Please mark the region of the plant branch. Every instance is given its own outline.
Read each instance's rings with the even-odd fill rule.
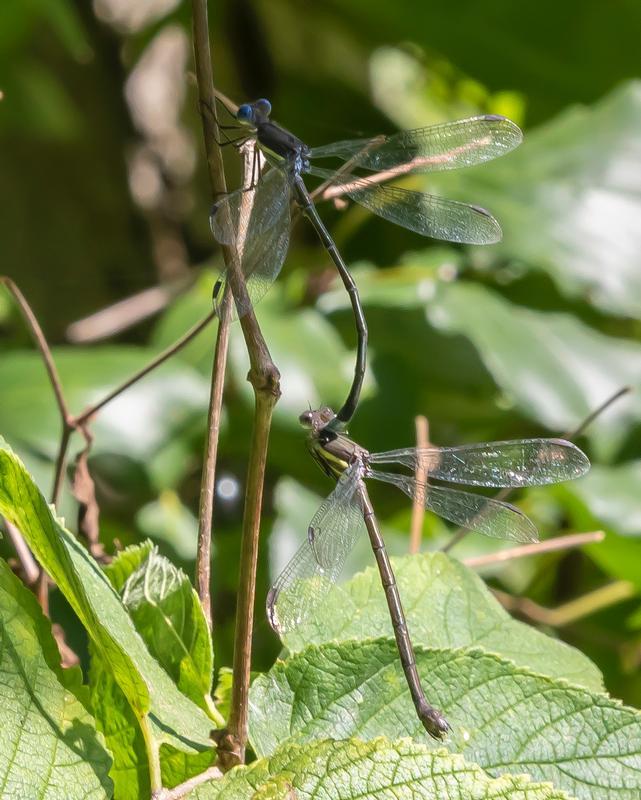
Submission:
[[[5,276],[0,276],[0,283],[4,284],[16,302],[43,360],[56,400],[61,417],[65,423],[70,419],[70,414],[65,400],[61,381],[47,341],[41,328],[31,308],[20,290],[12,280]]]
[[[152,794],[152,800],[180,800],[187,795],[198,786],[210,780],[217,780],[223,777],[223,773],[219,768],[214,766],[209,768],[203,772],[189,779],[183,783],[171,789],[161,789]]]
[[[7,289],[12,296],[20,311],[41,356],[56,400],[62,423],[62,431],[54,474],[53,486],[50,501],[55,505],[58,500],[64,476],[67,449],[74,426],[64,395],[62,383],[53,358],[49,345],[36,317],[26,299],[16,284],[6,276],[0,276],[0,281]],[[49,579],[44,569],[40,568],[36,592],[40,604],[44,613],[48,616],[48,593]]]
[[[73,421],[78,426],[82,425],[106,405],[137,382],[170,358],[187,344],[212,322],[216,315],[215,311],[211,311],[177,340],[163,351],[146,365],[96,403],[82,411]]]
[[[606,535],[602,530],[593,532],[581,533],[552,538],[544,541],[516,547],[480,556],[463,559],[463,563],[467,566],[473,568],[483,567],[524,557],[540,555],[545,553],[565,550],[582,546],[586,544],[602,542]]]
[[[527,598],[517,597],[493,588],[493,593],[501,603],[508,611],[518,613],[537,623],[554,627],[564,627],[592,614],[636,596],[638,592],[637,588],[629,581],[620,580],[611,583],[555,608],[551,609],[542,606]]]
[[[38,579],[40,574],[40,569],[22,535],[18,529],[6,518],[4,522],[7,535],[13,546],[20,564],[24,578],[25,583],[30,586],[34,585]]]
[[[267,448],[273,408],[280,395],[280,375],[272,359],[249,302],[236,247],[223,246],[222,251],[228,280],[237,308],[242,308],[241,325],[250,361],[249,379],[255,392],[255,413],[246,486],[238,596],[238,607],[234,648],[233,685],[230,715],[227,730],[219,748],[220,762],[224,769],[243,762],[247,737],[247,698],[249,685],[256,567],[262,498]],[[206,0],[192,0],[194,50],[199,98],[211,188],[216,198],[226,192],[221,152],[217,143],[220,139],[217,119]]]
[[[196,587],[206,620],[211,632],[212,626],[212,618],[210,588],[211,559],[211,535],[215,489],[215,478],[219,437],[220,433],[224,384],[225,377],[232,307],[232,298],[228,286],[226,286],[221,305],[221,314],[216,340],[212,371],[211,387],[208,411],[207,431],[199,505],[199,524],[195,576]]]
[[[596,418],[606,411],[610,406],[623,396],[631,391],[631,387],[623,387],[610,396],[594,410],[588,414],[584,420],[575,428],[562,434],[562,438],[572,441],[584,432],[587,427],[594,422]],[[448,543],[442,549],[443,552],[448,552],[468,535],[471,530],[464,528],[459,528],[452,536]],[[499,501],[503,501],[510,497],[515,488],[504,488],[495,494],[493,498]]]
[[[409,554],[415,554],[420,551],[423,525],[425,514],[425,491],[428,472],[424,459],[418,457],[415,475],[417,488],[413,499],[410,532]],[[420,451],[429,448],[429,425],[426,416],[419,415],[415,417],[416,440],[416,446]]]

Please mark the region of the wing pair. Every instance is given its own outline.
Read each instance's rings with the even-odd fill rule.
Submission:
[[[282,634],[291,630],[311,615],[340,575],[346,559],[364,526],[359,488],[364,477],[377,479],[395,485],[412,499],[419,498],[426,508],[458,526],[475,530],[486,535],[520,542],[537,541],[537,531],[531,521],[514,506],[491,498],[443,486],[420,482],[408,475],[383,472],[355,463],[342,474],[334,490],[319,508],[310,525],[308,538],[287,565],[270,591],[267,601],[268,617],[273,628]],[[517,487],[551,484],[579,477],[589,470],[589,461],[580,449],[566,441],[558,439],[527,439],[447,448],[405,449],[369,455],[368,462],[398,464],[415,470],[421,466],[432,479],[496,488]]]
[[[405,174],[450,170],[482,163],[498,157],[515,148],[522,140],[521,130],[508,119],[496,116],[481,116],[474,118],[402,132],[388,137],[382,136],[367,140],[344,141],[312,149],[311,158],[336,158],[349,162],[349,166],[378,173],[370,178],[353,175],[345,171],[332,171],[312,166],[308,171],[332,184],[326,196],[346,195],[384,219],[425,236],[461,243],[488,244],[500,241],[501,227],[488,212],[479,207],[382,183]],[[242,190],[232,193],[215,205],[210,220],[213,236],[223,244],[241,243],[241,263],[251,305],[259,301],[279,274],[289,245],[291,188],[294,174],[287,161],[273,164],[253,193]],[[246,313],[247,308],[240,308],[238,314]]]

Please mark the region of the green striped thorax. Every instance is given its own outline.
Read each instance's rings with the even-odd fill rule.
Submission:
[[[328,476],[337,479],[356,460],[366,463],[368,452],[350,439],[346,432],[341,432],[335,424],[336,414],[328,407],[322,407],[317,410],[304,411],[298,418],[302,426],[310,430],[308,445],[310,452],[321,468]]]

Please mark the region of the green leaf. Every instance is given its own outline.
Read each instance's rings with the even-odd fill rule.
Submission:
[[[523,145],[508,157],[473,172],[481,182],[489,181],[493,188],[477,202],[486,203],[500,221],[504,232],[503,242],[494,250],[497,258],[513,258],[549,273],[563,291],[574,296],[588,297],[591,303],[607,312],[641,318],[641,226],[637,223],[641,212],[641,189],[635,177],[639,162],[638,133],[641,123],[641,82],[635,81],[619,88],[592,107],[572,107],[548,124],[526,135]]]
[[[104,737],[114,760],[109,775],[113,782],[115,800],[138,800],[142,797],[148,797],[151,792],[149,773],[149,763],[144,738],[137,719],[125,695],[93,644],[89,645],[90,656],[89,685],[91,696],[91,706],[98,728]]]
[[[232,690],[233,670],[228,667],[221,667],[218,671],[217,681],[214,693],[214,699],[218,710],[226,720],[229,716],[231,704]]]
[[[564,678],[596,690],[603,689],[602,678],[596,666],[575,648],[548,636],[523,623],[513,620],[493,596],[479,577],[465,566],[442,553],[426,553],[418,555],[391,559],[412,638],[415,643],[432,648],[454,648],[477,645],[512,660],[517,664],[551,676]],[[307,644],[393,635],[389,614],[377,569],[370,567],[344,584],[333,589],[316,618],[304,623],[282,639],[290,651],[302,650]]]
[[[564,800],[572,800],[568,795],[548,784],[533,783],[523,776],[506,776],[491,778],[477,766],[443,750],[435,751],[406,740],[395,742],[378,739],[371,742],[352,741],[315,743],[305,747],[286,745],[270,758],[261,760],[248,767],[234,769],[221,780],[208,782],[190,794],[190,800],[313,800],[360,800],[366,798],[373,800],[422,800],[426,798],[442,800]]]
[[[209,711],[213,656],[209,632],[198,600],[186,576],[158,553],[152,543],[148,541],[122,551],[104,571],[123,600],[137,629],[151,653],[169,674],[181,690],[205,711]],[[91,681],[92,701],[96,717],[107,740],[114,759],[111,775],[117,800],[135,800],[148,794],[150,785],[148,763],[144,741],[138,723],[117,683],[112,678],[99,654],[91,648]],[[164,786],[172,786],[185,780],[210,764],[215,753],[209,751],[193,754],[182,753],[174,748],[163,746],[160,752]]]
[[[641,484],[641,461],[636,460],[617,466],[607,467],[593,466],[589,473],[581,480],[568,485],[567,489],[581,500],[595,518],[621,535],[636,538],[641,537],[641,508],[639,504],[639,488]]]
[[[492,774],[524,771],[537,780],[547,781],[584,800],[633,800],[641,795],[641,713],[605,696],[561,680],[537,674],[480,649],[428,650],[421,647],[416,649],[417,665],[429,701],[442,710],[452,727],[451,746]],[[312,646],[280,663],[255,681],[250,692],[252,744],[260,755],[269,754],[291,736],[297,745],[325,738],[371,738],[382,735],[395,739],[406,735],[435,746],[417,720],[393,639]]]
[[[609,467],[594,466],[584,480],[564,486],[563,493],[569,498],[566,504],[576,529],[605,528],[607,537],[601,542],[587,546],[584,551],[610,576],[631,581],[641,592],[641,519],[638,500],[641,477],[641,461],[632,461],[621,465]]]
[[[196,414],[202,414],[207,405],[208,385],[198,372],[178,359],[160,367],[130,388],[127,393],[111,402],[92,423],[94,439],[92,453],[94,457],[103,454],[125,454],[147,466],[153,456],[178,434]],[[18,448],[45,454],[52,463],[57,453],[60,432],[60,421],[47,376],[38,352],[17,351],[4,354],[0,366],[0,384],[4,387],[0,409],[0,431]],[[149,362],[158,353],[154,348],[121,347],[110,348],[72,349],[56,348],[53,353],[61,378],[67,401],[72,412],[79,413],[89,404],[98,400]]]
[[[138,632],[145,642],[150,652],[172,678],[181,692],[207,712],[212,680],[213,656],[211,637],[199,599],[187,576],[153,548],[145,560],[127,579],[122,589],[121,596]]]
[[[605,400],[624,386],[637,384],[641,379],[641,345],[635,342],[603,335],[570,315],[537,312],[514,305],[479,285],[459,283],[441,286],[435,301],[427,307],[428,319],[436,327],[447,332],[462,334],[470,339],[497,383],[522,411],[552,430],[572,429]],[[615,451],[631,422],[641,419],[641,398],[638,394],[620,401],[590,426],[587,433],[605,454]]]
[[[94,721],[79,698],[85,695],[80,669],[63,670],[60,666],[60,654],[51,633],[50,622],[44,617],[34,597],[11,572],[6,563],[0,559],[0,706],[2,710],[2,723],[0,727],[0,797],[12,800],[19,798],[44,797],[51,800],[82,800],[112,797],[112,786],[108,776],[111,759],[96,731]]]
[[[95,561],[56,518],[46,501],[16,456],[5,446],[0,449],[0,512],[19,528],[33,552],[63,593],[87,630],[95,646],[138,716],[148,714],[157,741],[169,743],[188,752],[210,746],[211,721],[198,707],[183,695],[151,655],[136,630],[122,602]]]

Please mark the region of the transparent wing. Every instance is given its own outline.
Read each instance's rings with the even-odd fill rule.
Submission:
[[[371,463],[394,463],[401,464],[415,471],[419,466],[426,469],[429,477],[450,482],[489,487],[518,487],[550,484],[578,478],[589,470],[590,463],[586,455],[575,445],[562,439],[545,438],[481,443],[456,447],[420,449],[410,448],[372,454],[368,457]]]
[[[226,208],[217,208],[210,218],[213,232],[216,225],[221,237],[233,229],[234,235],[229,243],[236,241],[239,249],[241,272],[247,290],[237,293],[236,312],[239,317],[247,313],[268,291],[280,272],[288,250],[291,223],[290,216],[290,198],[287,177],[280,171],[272,168],[259,185],[251,211],[246,210],[242,204],[250,199],[247,192],[235,197],[236,193],[225,198]],[[214,292],[214,300],[216,304],[220,303],[228,277],[225,273],[217,282]],[[235,212],[236,220],[233,226],[223,231],[221,219],[232,220]],[[270,197],[274,198],[274,206],[270,207],[268,203]]]
[[[210,215],[210,227],[215,239],[222,244],[230,245],[257,237],[280,220],[285,208],[290,206],[290,178],[283,170],[273,167],[267,171],[258,183],[254,191],[239,189],[224,196],[213,205]]]
[[[307,539],[291,559],[270,590],[267,597],[267,614],[271,627],[280,634],[287,633],[311,616],[339,577],[347,556],[364,526],[358,491],[360,475],[356,468],[349,468],[341,477],[335,489],[321,506],[311,522]]]
[[[473,530],[488,536],[521,542],[538,541],[537,529],[523,513],[510,504],[459,490],[419,483],[410,477],[371,470],[366,475],[394,485],[413,499],[419,498],[426,508],[443,518],[459,526]]]
[[[378,183],[370,179],[337,173],[312,167],[310,173],[333,182],[337,193],[346,194],[358,203],[384,219],[425,236],[459,243],[478,244],[489,244],[499,242],[502,234],[499,224],[490,213],[480,207],[406,189],[391,185]]]
[[[406,167],[404,172],[426,172],[450,170],[482,163],[496,158],[516,148],[522,142],[522,134],[518,126],[506,118],[496,115],[486,115],[448,123],[405,131],[389,136],[381,136],[370,139],[342,141],[311,149],[311,158],[335,157],[350,161],[350,165],[374,171],[391,170],[402,165]]]

